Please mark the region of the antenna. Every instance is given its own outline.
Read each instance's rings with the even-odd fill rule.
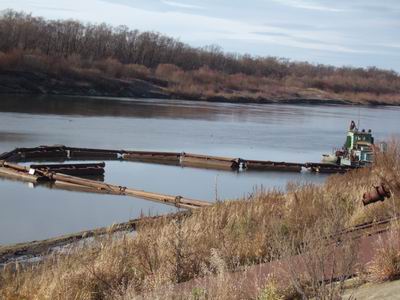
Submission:
[[[358,105],[358,120],[357,129],[360,130],[360,108]]]

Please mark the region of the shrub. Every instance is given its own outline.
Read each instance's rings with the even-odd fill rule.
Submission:
[[[184,73],[182,69],[181,70],[178,66],[171,64],[159,64],[156,69],[155,71],[155,75],[163,79],[168,80],[174,82],[178,82],[181,77]]]
[[[107,75],[111,77],[114,77],[119,78],[122,76],[124,67],[122,63],[120,63],[117,59],[111,58],[110,57],[104,60],[96,61],[94,64],[95,67]]]
[[[143,65],[133,64],[127,64],[129,65],[124,65],[123,72],[123,76],[129,78],[138,78],[145,79],[150,76],[151,72],[150,69],[149,69]]]
[[[16,67],[20,64],[21,64],[23,57],[23,51],[15,49],[11,51],[6,53],[0,52],[0,69],[6,69],[14,67]]]

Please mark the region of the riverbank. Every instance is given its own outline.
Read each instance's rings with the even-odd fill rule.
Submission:
[[[400,105],[400,99],[387,98],[380,96],[369,95],[365,98],[358,98],[356,94],[348,97],[338,94],[331,93],[316,89],[289,88],[274,95],[268,95],[260,92],[250,93],[246,91],[226,92],[210,92],[205,89],[202,93],[202,86],[198,85],[194,93],[176,87],[174,83],[157,77],[133,78],[122,79],[103,75],[80,76],[66,72],[62,74],[56,74],[49,72],[14,70],[0,70],[0,96],[5,94],[30,95],[54,95],[104,97],[120,97],[150,99],[154,98],[213,102],[218,103],[262,104],[323,105],[365,105],[369,106]]]
[[[78,243],[90,238],[100,238],[109,235],[114,235],[117,233],[125,234],[136,231],[137,227],[155,221],[160,218],[171,219],[175,218],[181,215],[189,215],[191,211],[186,211],[162,216],[148,217],[143,217],[138,219],[130,220],[126,222],[111,225],[111,226],[93,229],[51,238],[44,240],[21,243],[10,245],[0,246],[0,267],[5,264],[18,261],[24,261],[52,254],[57,249],[59,250],[66,246],[73,247],[74,244]]]

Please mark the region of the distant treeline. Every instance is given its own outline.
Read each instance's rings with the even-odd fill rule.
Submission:
[[[106,24],[85,24],[72,20],[59,21],[49,20],[9,10],[2,13],[0,20],[0,67],[7,65],[7,60],[16,56],[6,57],[6,54],[17,51],[21,54],[64,60],[78,68],[109,70],[106,65],[110,63],[112,71],[109,75],[127,77],[137,74],[141,76],[157,76],[174,83],[175,92],[181,88],[188,91],[183,80],[189,80],[192,86],[189,90],[202,90],[201,84],[207,74],[218,79],[218,85],[207,83],[208,92],[217,94],[235,93],[244,88],[242,83],[240,87],[230,83],[249,77],[245,81],[249,83],[254,82],[255,86],[246,88],[248,93],[254,93],[261,98],[266,91],[266,87],[260,88],[254,77],[262,78],[261,82],[278,91],[292,87],[297,89],[312,88],[337,94],[346,93],[367,93],[377,95],[385,94],[398,95],[400,91],[400,76],[394,71],[378,69],[374,67],[366,68],[338,67],[311,64],[306,62],[294,62],[287,59],[272,57],[257,57],[224,52],[217,46],[194,48],[176,39],[154,32],[141,32],[137,30],[131,30],[125,26],[112,27]],[[196,74],[200,69],[202,79],[198,82]],[[123,67],[129,65],[132,72]],[[198,88],[192,87],[199,84]]]

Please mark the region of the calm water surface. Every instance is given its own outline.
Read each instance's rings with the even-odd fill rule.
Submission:
[[[330,152],[333,148],[343,144],[347,127],[351,119],[361,120],[361,127],[371,128],[377,140],[383,140],[400,133],[400,109],[391,107],[371,108],[362,108],[338,106],[315,106],[216,104],[182,101],[60,97],[4,96],[0,97],[0,152],[8,151],[16,147],[30,147],[40,145],[62,144],[79,147],[86,147],[187,152],[230,156],[251,159],[277,160],[298,162],[319,161],[322,153]],[[160,214],[175,211],[173,207],[134,198],[71,192],[0,179],[0,244],[42,239],[62,234],[103,226],[137,217],[141,214]],[[322,183],[326,176],[304,173],[248,172],[229,172],[127,162],[106,162],[105,181],[145,190],[212,201],[242,197],[252,192],[255,186],[284,189],[288,181]]]

